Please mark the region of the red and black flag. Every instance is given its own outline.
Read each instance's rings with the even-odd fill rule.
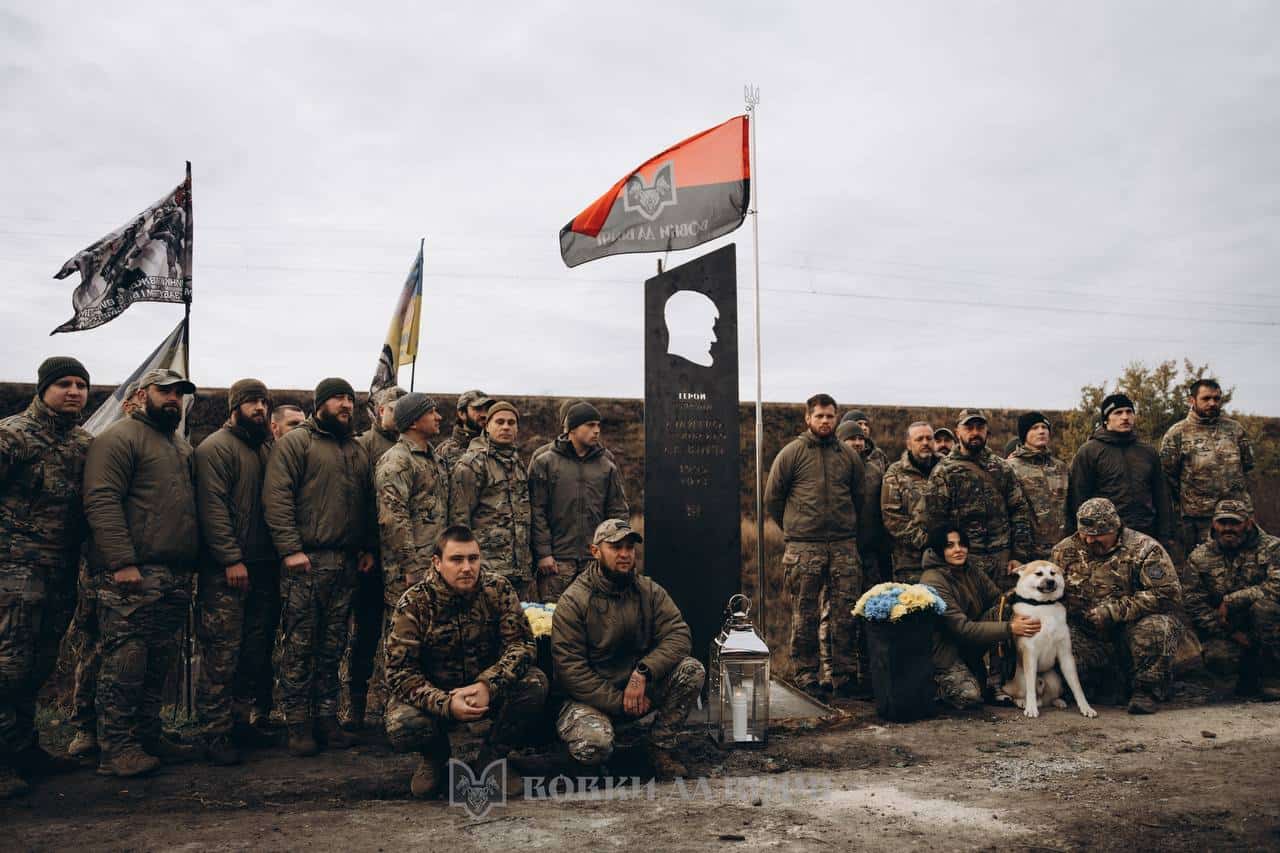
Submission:
[[[560,231],[561,255],[568,268],[609,255],[687,249],[729,233],[741,225],[748,211],[750,172],[748,116],[742,115],[680,142],[631,171]]]

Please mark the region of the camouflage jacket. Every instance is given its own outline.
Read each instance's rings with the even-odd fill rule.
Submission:
[[[365,449],[369,457],[371,470],[374,470],[382,455],[396,445],[399,435],[393,431],[389,432],[375,425],[355,438]]]
[[[523,677],[535,660],[536,648],[531,630],[514,589],[505,578],[481,570],[474,592],[464,595],[451,590],[437,571],[431,570],[423,581],[409,588],[396,605],[385,644],[385,676],[387,688],[398,699],[431,715],[447,718],[451,690],[481,681],[490,691],[492,703],[500,703],[508,687]]]
[[[1167,478],[1173,502],[1180,507],[1181,516],[1211,518],[1217,501],[1229,498],[1248,499],[1246,475],[1254,466],[1254,458],[1247,432],[1238,422],[1223,416],[1212,419],[1204,419],[1189,411],[1187,418],[1173,425],[1163,437],[1159,450],[1161,465]]]
[[[1021,444],[1007,460],[1021,487],[1030,509],[1032,519],[1033,559],[1047,559],[1052,550],[1066,535],[1066,507],[1068,495],[1068,468],[1064,462],[1046,452],[1036,451]]]
[[[297,552],[322,550],[375,551],[376,528],[371,469],[365,448],[352,438],[340,439],[323,429],[313,416],[276,442],[268,463],[263,493],[265,517],[278,555],[284,557]]]
[[[619,585],[605,575],[598,562],[592,561],[561,596],[553,614],[551,642],[556,681],[568,697],[613,715],[622,714],[624,688],[637,663],[643,662],[650,670],[654,684],[667,678],[691,650],[691,633],[678,607],[663,587],[644,575],[633,577],[633,582]]]
[[[409,586],[418,582],[430,567],[432,554],[436,541],[447,525],[449,481],[443,464],[431,448],[421,449],[403,437],[377,462],[375,476],[382,570],[386,603],[394,605]]]
[[[96,575],[130,566],[160,564],[175,572],[194,571],[200,543],[192,447],[181,434],[163,431],[140,411],[109,426],[91,443],[85,464],[84,509],[91,530],[90,571]]]
[[[501,448],[491,444],[486,435],[476,439],[451,471],[449,523],[470,526],[480,544],[486,568],[504,576],[515,576],[523,582],[533,578],[530,546],[531,510],[527,474],[514,447]]]
[[[1181,606],[1182,592],[1178,576],[1168,555],[1160,544],[1150,536],[1126,527],[1121,529],[1116,545],[1108,554],[1097,558],[1091,555],[1082,537],[1078,533],[1063,540],[1053,549],[1051,560],[1062,569],[1066,589],[1063,602],[1071,619],[1079,618],[1092,608],[1102,608],[1112,624],[1133,622],[1148,615],[1174,612]]]
[[[884,475],[880,492],[880,503],[882,522],[887,534],[892,540],[892,568],[896,571],[919,571],[927,536],[926,532],[915,524],[915,519],[923,500],[923,494],[928,474],[915,465],[908,451],[904,451],[902,457],[890,465]]]
[[[1186,612],[1205,636],[1225,635],[1229,628],[1219,620],[1216,608],[1225,601],[1229,613],[1242,609],[1256,601],[1265,600],[1280,604],[1280,540],[1256,527],[1238,550],[1225,551],[1213,537],[1197,546],[1188,559],[1189,584],[1185,591]]]
[[[944,524],[953,524],[963,529],[969,538],[971,551],[981,555],[1010,549],[1012,559],[1027,560],[1033,552],[1031,511],[1010,465],[985,447],[976,457],[961,445],[957,446],[936,464],[925,486],[916,525],[926,532]]]
[[[602,521],[612,518],[629,519],[629,509],[623,489],[621,473],[602,447],[590,448],[586,456],[580,457],[567,436],[561,436],[549,451],[534,459],[529,466],[528,479],[532,516],[532,544],[534,560],[551,557],[561,560],[590,560],[590,545],[595,529]]]
[[[822,440],[807,429],[784,447],[774,459],[768,477],[764,501],[768,513],[781,527],[787,541],[829,542],[856,539],[860,514],[864,505],[866,473],[862,458],[832,436]]]
[[[445,465],[447,471],[451,472],[462,457],[469,449],[472,442],[483,435],[483,432],[475,432],[460,424],[455,424],[450,437],[436,445],[435,451]]]
[[[197,502],[202,538],[208,564],[220,569],[241,562],[274,561],[276,556],[263,514],[261,494],[265,470],[271,447],[264,441],[255,443],[242,428],[229,423],[204,440],[195,450],[197,481]]]
[[[71,418],[55,414],[37,397],[23,413],[0,420],[0,584],[26,584],[34,580],[38,587],[26,591],[38,597],[46,584],[54,583],[68,590],[74,589],[78,551],[87,531],[83,515],[82,494],[84,465],[92,437]]]

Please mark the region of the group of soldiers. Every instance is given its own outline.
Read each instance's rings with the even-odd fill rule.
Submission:
[[[857,695],[867,689],[852,610],[860,592],[881,581],[931,583],[947,602],[947,612],[935,637],[934,664],[940,699],[958,708],[1003,698],[998,689],[1012,659],[1005,643],[1036,633],[1040,624],[1009,616],[1018,566],[1047,559],[1062,569],[1073,648],[1086,682],[1135,713],[1152,713],[1170,693],[1173,674],[1201,665],[1237,679],[1237,692],[1266,699],[1280,698],[1263,679],[1280,672],[1280,541],[1258,527],[1245,479],[1255,463],[1248,437],[1240,423],[1222,415],[1222,389],[1214,379],[1200,379],[1188,388],[1188,415],[1168,430],[1158,450],[1136,438],[1136,404],[1122,392],[1106,396],[1099,409],[1099,425],[1068,465],[1052,453],[1053,425],[1040,411],[1022,414],[1003,457],[989,449],[988,417],[980,408],[963,409],[953,430],[919,421],[908,426],[903,456],[891,463],[873,441],[868,415],[855,409],[840,417],[835,399],[822,393],[806,401],[804,432],[780,451],[769,473],[765,507],[785,533],[784,582],[792,601],[789,650],[797,684],[820,698]]]
[[[344,379],[323,379],[315,389],[313,415],[273,402],[263,382],[245,378],[230,386],[227,422],[193,449],[178,428],[194,385],[175,370],[153,369],[125,392],[124,416],[93,438],[79,425],[89,392],[89,373],[78,360],[54,356],[39,366],[36,396],[24,413],[0,421],[0,527],[8,544],[0,560],[0,797],[23,792],[31,779],[79,765],[40,747],[34,725],[37,694],[52,670],[72,614],[85,640],[77,663],[72,757],[99,752],[98,773],[130,778],[202,752],[214,764],[238,763],[243,747],[273,741],[275,720],[284,722],[289,752],[301,757],[354,744],[350,729],[383,729],[395,749],[422,753],[410,787],[417,797],[436,793],[450,752],[447,732],[454,724],[490,720],[481,758],[500,757],[532,736],[549,709],[567,761],[594,767],[608,758],[619,733],[646,744],[657,776],[685,773],[671,748],[706,675],[691,650],[690,630],[666,591],[636,571],[637,542],[618,468],[600,442],[600,413],[587,401],[571,401],[561,410],[563,433],[524,465],[516,450],[520,414],[514,406],[473,390],[459,396],[452,436],[438,443],[443,417],[432,398],[393,387],[376,394],[374,428],[354,435],[356,393]],[[177,743],[162,731],[159,705],[193,596],[200,661],[196,706],[204,732],[202,744]],[[535,664],[537,647],[521,602],[556,602],[551,648],[557,705],[545,709],[552,684]],[[344,673],[351,720],[338,722]]]

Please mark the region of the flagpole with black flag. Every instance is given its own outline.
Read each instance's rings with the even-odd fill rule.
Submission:
[[[750,166],[752,203],[748,211],[752,219],[754,316],[756,377],[755,434],[755,469],[757,544],[757,579],[756,623],[765,631],[767,600],[765,593],[765,538],[763,445],[762,339],[758,236],[759,189],[758,159],[756,141],[760,89],[749,84],[744,87],[745,108],[749,118],[750,148]]]

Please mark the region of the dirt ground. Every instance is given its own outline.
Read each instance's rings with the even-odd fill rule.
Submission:
[[[375,742],[311,759],[290,759],[281,748],[255,751],[242,766],[175,765],[146,780],[99,778],[88,762],[83,770],[42,782],[26,797],[0,805],[0,850],[216,850],[597,849],[695,850],[844,848],[962,850],[1206,850],[1279,848],[1280,837],[1280,705],[1220,701],[1201,695],[1182,698],[1150,718],[1106,707],[1095,721],[1071,711],[1048,710],[1036,721],[1003,707],[909,724],[881,724],[868,702],[843,703],[839,719],[783,729],[764,750],[721,752],[698,730],[686,736],[691,778],[681,784],[624,784],[607,797],[599,790],[559,797],[565,783],[530,782],[532,796],[497,806],[479,820],[457,806],[408,799],[408,779],[415,761]],[[553,777],[557,767],[531,755],[523,772]],[[617,775],[643,771],[622,754],[610,768]],[[50,747],[66,740],[66,727],[54,724],[44,734]]]

